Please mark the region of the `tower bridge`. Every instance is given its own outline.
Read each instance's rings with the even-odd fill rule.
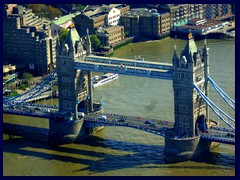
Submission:
[[[149,68],[145,68],[134,66],[121,65],[117,64],[118,65],[112,64],[101,63],[95,62],[88,62],[82,61],[84,62],[75,62],[74,70],[75,69],[79,69],[89,71],[102,72],[107,73],[109,72],[119,74],[127,75],[144,77],[153,78],[164,79],[168,80],[172,80],[172,70],[158,69]],[[166,66],[169,68],[170,68],[170,66]]]
[[[170,162],[188,160],[198,156],[208,151],[212,146],[217,145],[213,142],[218,142],[230,144],[235,144],[235,137],[226,137],[228,132],[235,134],[235,120],[230,117],[212,102],[208,97],[209,87],[208,82],[210,81],[222,97],[235,109],[235,102],[228,99],[226,95],[209,77],[209,50],[205,41],[203,49],[198,49],[190,32],[184,51],[178,56],[175,45],[172,61],[172,64],[131,60],[122,58],[104,57],[100,57],[91,55],[91,44],[89,36],[84,39],[80,38],[75,28],[71,28],[64,43],[57,42],[57,71],[59,94],[59,105],[55,113],[43,112],[45,113],[25,112],[17,111],[9,108],[17,105],[21,105],[31,98],[43,93],[42,89],[52,83],[56,79],[56,75],[51,74],[47,80],[37,88],[33,89],[31,93],[26,93],[21,97],[13,98],[4,100],[4,112],[15,114],[22,113],[26,115],[49,118],[49,143],[58,144],[70,142],[83,138],[92,133],[94,129],[100,126],[123,126],[135,128],[156,134],[164,137],[165,143],[164,155],[166,160]],[[141,121],[136,117],[128,118],[124,117],[124,122],[120,122],[119,115],[112,116],[108,115],[107,120],[98,119],[99,114],[95,114],[93,107],[92,75],[91,71],[102,72],[109,72],[133,76],[139,76],[149,78],[172,80],[174,93],[174,123],[160,124],[160,120],[155,122],[153,127],[149,125],[145,124],[146,120]],[[221,129],[222,134],[213,127],[218,124],[209,120],[209,112],[210,108],[230,129]],[[84,108],[85,117],[79,119],[78,112],[78,108],[81,103]]]

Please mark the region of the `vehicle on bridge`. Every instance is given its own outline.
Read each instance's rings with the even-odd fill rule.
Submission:
[[[146,119],[145,124],[155,125],[155,123],[149,120],[147,120]]]
[[[121,119],[119,120],[117,121],[119,122],[125,122],[125,119]]]
[[[103,115],[98,118],[100,120],[106,120],[107,118],[107,117]]]
[[[85,116],[84,112],[78,112],[77,114],[79,118],[83,118]]]

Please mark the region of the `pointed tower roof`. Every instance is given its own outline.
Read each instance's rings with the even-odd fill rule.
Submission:
[[[76,45],[75,45],[78,40],[78,42],[80,41],[80,37],[75,27],[70,27],[68,34],[65,40],[65,44],[67,44],[69,48],[72,47],[74,48]]]
[[[191,31],[188,35],[188,40],[186,44],[185,48],[183,52],[186,57],[189,57],[187,56],[192,55],[190,56],[191,58],[194,53],[197,53],[198,49],[192,36],[192,35]]]

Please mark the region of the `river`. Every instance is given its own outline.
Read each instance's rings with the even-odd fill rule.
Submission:
[[[235,146],[222,144],[211,150],[211,152],[199,161],[189,161],[177,163],[166,164],[163,158],[164,142],[163,138],[149,133],[138,130],[125,127],[105,127],[104,129],[88,139],[82,144],[74,143],[52,147],[47,144],[31,140],[27,140],[17,136],[10,140],[7,135],[3,135],[3,175],[20,176],[130,176],[235,176]],[[94,100],[104,100],[104,111],[107,113],[114,113],[128,115],[139,116],[173,121],[174,117],[174,110],[172,81],[166,80],[150,79],[139,77],[133,77],[121,75],[116,81],[94,89]],[[235,99],[235,40],[208,40],[207,45],[210,49],[210,77],[233,99]],[[152,41],[135,43],[131,43],[114,51],[114,57],[132,58],[139,55],[145,58],[145,61],[151,61],[171,63],[174,46],[176,43],[178,55],[185,46],[187,40],[176,40],[167,38],[159,41]],[[48,128],[48,121],[43,119],[20,117],[22,116],[4,115],[4,122],[23,124],[31,126]],[[235,112],[226,106],[210,85],[210,98],[226,112],[235,119]],[[59,103],[57,99],[43,100],[41,103],[55,104]],[[203,48],[204,41],[196,41],[198,48]],[[210,118],[217,119],[217,118],[210,110]]]

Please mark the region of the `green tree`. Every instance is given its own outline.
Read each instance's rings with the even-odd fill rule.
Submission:
[[[129,37],[129,32],[127,31],[124,32],[125,36],[125,37]]]
[[[30,73],[24,73],[22,77],[23,77],[24,80],[26,80],[28,85],[30,84],[30,83],[33,79],[33,75]]]
[[[47,6],[44,4],[30,4],[26,5],[26,7],[32,9],[34,14],[39,15],[45,17],[47,12]]]
[[[101,42],[100,41],[96,35],[92,35],[90,38],[91,42],[93,48],[96,49],[99,47],[100,47]]]
[[[68,29],[62,28],[60,32],[60,35],[59,36],[60,42],[64,42],[64,41],[66,38],[68,34]]]
[[[50,5],[48,7],[47,5],[47,10],[49,13],[47,15],[48,18],[53,19],[56,17],[58,17],[62,16],[62,12],[57,8],[55,8]]]
[[[53,18],[58,17],[62,16],[62,11],[61,13],[60,9],[52,7],[51,5],[39,4],[27,4],[26,7],[31,9],[34,11],[32,12],[36,14],[37,15],[41,15],[39,16],[51,19],[55,19]]]
[[[80,11],[83,11],[86,6],[85,4],[71,4]]]

